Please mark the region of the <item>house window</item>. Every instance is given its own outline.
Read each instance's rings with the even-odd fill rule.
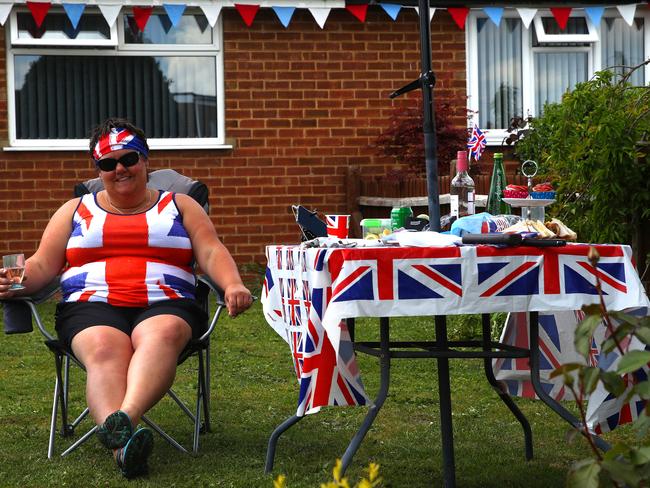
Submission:
[[[173,26],[163,11],[152,13],[144,32],[140,32],[130,11],[123,11],[113,27],[109,27],[101,14],[89,6],[75,30],[63,12],[48,13],[42,27],[38,30],[29,11],[18,10],[12,14],[10,27],[12,31],[8,60],[10,127],[11,145],[17,147],[72,148],[85,146],[90,129],[108,116],[124,117],[146,130],[151,147],[215,147],[224,144],[223,66],[220,28],[211,28],[202,12],[188,8],[177,25]]]
[[[538,115],[542,113],[544,104],[560,101],[563,94],[580,82],[588,80],[596,71],[610,67],[622,74],[626,68],[640,64],[648,55],[650,43],[649,14],[639,12],[631,27],[615,11],[607,11],[600,24],[596,27],[576,8],[565,29],[561,31],[549,12],[541,10],[527,30],[515,11],[502,19],[498,27],[479,11],[472,11],[469,18],[467,56],[469,108],[478,112],[476,122],[483,128],[488,129],[488,144],[502,144],[510,120],[515,116]],[[638,69],[629,81],[642,86],[650,79],[650,69]]]

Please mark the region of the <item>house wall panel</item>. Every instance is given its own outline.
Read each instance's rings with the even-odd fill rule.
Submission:
[[[343,9],[333,9],[322,30],[307,10],[297,9],[287,30],[282,26],[271,9],[260,9],[251,28],[246,26],[236,10],[223,9],[226,133],[231,150],[154,150],[150,155],[150,169],[171,167],[191,177],[203,180],[210,188],[211,220],[239,264],[264,261],[264,248],[266,244],[298,242],[299,235],[289,206],[299,203],[326,213],[347,213],[345,179],[348,166],[358,166],[364,178],[382,175],[395,164],[378,156],[374,144],[394,108],[407,103],[414,93],[391,101],[388,94],[416,78],[420,71],[418,16],[413,9],[403,9],[395,22],[378,6],[370,6],[365,24]],[[4,151],[0,153],[0,224],[0,251],[33,253],[50,216],[72,193],[73,185],[97,175],[85,151]],[[444,10],[438,10],[432,22],[432,56],[437,79],[435,96],[442,94],[455,100],[457,125],[465,126],[465,35]],[[0,143],[8,146],[5,41],[0,49]],[[0,36],[4,42],[6,30],[0,28]]]

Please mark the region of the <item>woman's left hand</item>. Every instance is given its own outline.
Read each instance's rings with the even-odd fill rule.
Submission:
[[[230,317],[235,317],[249,308],[253,302],[253,298],[249,290],[242,284],[235,284],[227,287],[224,291],[224,298]]]

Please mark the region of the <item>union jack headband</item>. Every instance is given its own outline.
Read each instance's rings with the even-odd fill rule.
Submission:
[[[146,158],[148,157],[148,152],[143,140],[136,135],[124,128],[112,128],[110,132],[100,137],[93,151],[93,157],[96,162],[103,156],[113,151],[124,149],[133,149],[137,151]]]

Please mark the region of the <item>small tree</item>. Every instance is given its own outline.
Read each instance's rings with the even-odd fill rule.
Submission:
[[[540,117],[526,120],[530,127],[519,126],[513,140],[515,144],[515,153],[522,161],[532,159],[538,162],[541,174],[556,184],[558,204],[549,207],[550,213],[556,214],[576,231],[582,241],[631,243],[642,222],[650,217],[650,164],[640,149],[640,143],[650,139],[650,86],[632,86],[629,82],[630,74],[650,62],[649,60],[620,77],[608,70],[599,72],[589,81],[577,84],[574,90],[565,94],[560,103],[546,104]]]
[[[390,116],[388,126],[376,140],[376,145],[380,154],[394,158],[403,168],[398,172],[402,174],[424,176],[426,173],[424,140],[422,118],[422,102],[421,97],[414,97],[408,105],[396,108]],[[467,128],[454,125],[454,112],[451,101],[447,100],[436,101],[435,114],[435,124],[436,128],[438,169],[439,174],[448,174],[449,161],[456,158],[456,152],[465,149],[468,135]],[[478,165],[474,165],[474,172],[478,172]]]

